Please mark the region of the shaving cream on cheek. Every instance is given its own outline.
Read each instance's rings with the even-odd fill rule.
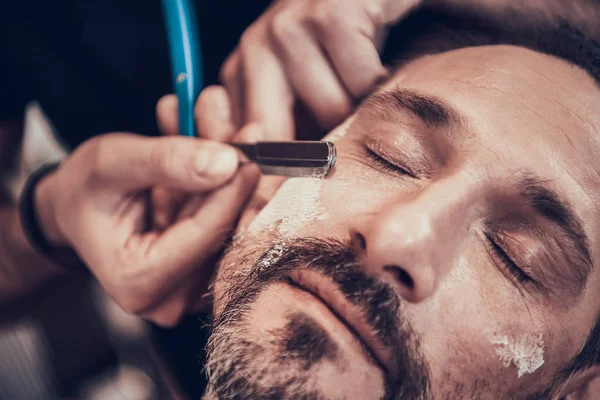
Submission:
[[[493,336],[491,341],[495,348],[496,355],[500,360],[506,369],[513,363],[517,369],[517,377],[520,378],[524,375],[534,372],[544,364],[544,343],[542,334],[524,334],[519,336],[497,335]]]
[[[293,236],[302,228],[312,221],[328,219],[327,211],[322,207],[320,200],[320,195],[323,179],[313,178],[293,178],[286,181],[280,188],[275,196],[261,211],[248,228],[249,234],[256,234],[276,231],[283,238]]]
[[[283,184],[274,197],[260,212],[250,225],[244,235],[248,234],[253,235],[277,230],[280,235],[284,237],[292,235],[311,221],[329,218],[319,199],[323,180],[318,177],[310,178],[295,178],[289,179]],[[323,140],[335,142],[343,138],[348,130],[355,116],[351,116],[329,133]]]
[[[277,232],[277,234],[270,249],[261,262],[258,268],[267,269],[285,253],[286,247],[286,238],[292,237],[301,229],[312,221],[327,219],[329,216],[320,201],[320,197],[323,181],[318,177],[311,178],[290,178],[280,188],[275,195],[250,224],[248,228],[235,235],[238,240],[261,234]],[[353,119],[353,115],[326,136],[324,140],[335,142],[344,137]]]

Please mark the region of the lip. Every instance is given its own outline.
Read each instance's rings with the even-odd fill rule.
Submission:
[[[337,318],[358,340],[373,359],[387,375],[390,369],[390,352],[383,346],[369,326],[363,311],[358,307],[349,302],[339,288],[333,282],[317,272],[303,268],[295,270],[288,276],[291,285],[310,294],[317,300],[323,303]]]

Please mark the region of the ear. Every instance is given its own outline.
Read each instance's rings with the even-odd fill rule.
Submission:
[[[567,381],[565,385],[561,390],[558,398],[568,400],[590,400],[597,399],[600,393],[600,365],[596,365],[576,374]]]

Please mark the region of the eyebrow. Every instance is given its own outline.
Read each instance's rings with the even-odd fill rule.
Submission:
[[[517,182],[520,191],[520,195],[535,213],[544,219],[556,225],[562,230],[569,245],[565,250],[569,262],[569,268],[574,278],[573,285],[576,298],[583,290],[594,264],[591,254],[589,240],[583,228],[583,223],[574,211],[574,207],[560,196],[545,181],[530,173],[522,173]],[[443,100],[434,96],[426,95],[396,87],[390,90],[379,92],[370,97],[361,107],[370,112],[377,112],[381,118],[385,119],[390,113],[407,112],[413,115],[428,128],[435,129],[449,129],[460,131],[467,126],[466,120],[459,111]]]
[[[589,239],[584,231],[582,222],[575,212],[573,206],[565,200],[544,181],[530,173],[526,173],[519,178],[517,183],[520,190],[520,195],[534,211],[539,216],[555,224],[563,231],[570,246],[566,250],[571,259],[569,265],[575,278],[573,282],[576,296],[582,292],[594,264],[591,254]]]
[[[453,128],[462,124],[463,119],[460,113],[450,105],[444,101],[436,97],[422,94],[412,91],[396,87],[390,90],[377,93],[372,96],[360,107],[370,111],[380,111],[384,116],[388,112],[408,112],[417,118],[428,128]]]

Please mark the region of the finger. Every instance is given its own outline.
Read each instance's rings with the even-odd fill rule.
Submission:
[[[232,116],[231,103],[226,89],[222,86],[213,85],[208,87],[202,91],[196,103],[194,111],[199,137],[220,141],[229,141],[234,134],[236,129]]]
[[[154,305],[149,309],[142,313],[141,317],[154,323],[164,328],[171,328],[177,325],[184,315],[187,307],[187,299],[191,284],[185,283],[182,287],[178,288],[174,293]]]
[[[388,25],[396,23],[400,18],[409,14],[414,10],[419,7],[423,5],[423,0],[412,0],[394,1],[390,1],[384,0],[382,6],[383,11],[380,15],[379,24],[384,25]],[[377,17],[371,17],[371,19],[377,22]]]
[[[174,135],[178,134],[178,99],[173,93],[168,95],[164,96],[157,102],[156,109],[157,122],[160,132],[165,135]]]
[[[186,201],[188,197],[187,193],[173,189],[169,190],[163,187],[157,187],[152,189],[152,226],[154,230],[162,231],[168,228],[173,222],[177,215],[177,211]],[[223,99],[219,98],[219,93],[211,95],[218,86],[209,86],[200,95],[195,107],[194,112],[198,129],[198,136],[202,137],[200,124],[208,119],[207,118],[199,118],[202,114],[206,115],[215,116],[217,120],[222,119],[231,119],[223,114],[230,114],[228,99]],[[178,101],[176,95],[168,95],[161,98],[157,104],[157,117],[160,131],[165,135],[177,135],[178,115]],[[204,129],[209,132],[217,132],[212,134],[217,141],[219,136],[219,126],[218,122]],[[223,101],[227,102],[221,106],[213,106]],[[223,128],[220,130],[227,129],[233,129],[231,128]],[[211,134],[204,137],[210,138]],[[223,111],[223,107],[228,108]],[[232,121],[227,121],[230,125]]]
[[[159,286],[153,289],[154,293],[167,290],[189,274],[191,270],[215,253],[221,248],[225,239],[233,228],[243,207],[251,194],[256,183],[257,175],[253,169],[247,168],[242,168],[239,173],[229,184],[207,196],[201,208],[190,218],[180,221],[164,233],[153,245],[149,251],[147,264],[151,270],[148,274],[153,276],[149,281]]]
[[[167,328],[176,326],[185,314],[192,312],[200,312],[209,311],[209,309],[212,298],[209,292],[209,285],[218,261],[216,259],[212,262],[203,264],[194,271],[192,276],[182,282],[172,293],[142,314],[142,317],[155,323],[156,324]]]
[[[382,64],[374,40],[375,32],[370,36],[350,25],[340,21],[336,23],[337,30],[325,27],[318,29],[316,33],[335,69],[348,92],[355,98],[360,98],[367,94],[374,86],[386,76],[386,69]]]
[[[152,219],[153,230],[164,231],[171,225],[177,216],[177,212],[186,201],[189,195],[185,192],[173,190],[169,190],[163,187],[156,187],[152,189],[151,199],[153,216]]]
[[[206,200],[206,195],[195,195],[189,197],[185,203],[182,203],[176,216],[176,220],[183,220],[192,217],[198,210]]]
[[[266,135],[263,128],[259,124],[255,123],[249,123],[243,127],[236,133],[232,139],[232,142],[237,143],[254,143],[267,136]]]
[[[300,25],[288,22],[291,17],[287,17],[284,12],[273,19],[271,31],[271,37],[278,54],[285,66],[285,71],[297,96],[304,102],[324,128],[331,128],[343,120],[353,109],[352,100],[335,73],[315,39]]]
[[[206,295],[209,284],[218,260],[216,258],[207,262],[202,262],[205,260],[198,260],[196,268],[186,277],[182,277],[181,281],[172,292],[163,299],[159,300],[146,311],[142,317],[164,327],[170,327],[176,325],[187,310],[198,310],[196,303],[206,304]],[[207,197],[200,195],[195,195],[185,201],[185,204],[181,204],[181,210],[177,216],[171,220],[171,224],[175,219],[179,221],[193,216],[203,204]]]
[[[242,125],[244,117],[243,112],[243,86],[242,67],[240,61],[239,49],[236,49],[228,58],[223,65],[220,71],[220,79],[222,84],[226,89],[228,93],[230,101],[232,119],[234,126],[238,128]]]
[[[186,196],[185,192],[172,190],[162,187],[157,187],[152,190],[151,196],[152,210],[152,226],[154,230],[162,231],[166,229],[172,222],[175,216],[175,211],[185,200]],[[178,134],[178,100],[175,94],[171,94],[162,97],[158,102],[156,108],[157,119],[159,130],[163,135],[172,136]]]
[[[238,151],[232,147],[218,142],[178,136],[157,138],[150,138],[129,134],[112,134],[105,136],[91,144],[93,151],[94,169],[91,174],[103,183],[117,190],[139,190],[159,185],[171,189],[178,189],[193,192],[212,190],[228,181],[235,173],[239,164]]]
[[[292,89],[287,80],[284,69],[267,42],[267,38],[257,37],[251,32],[242,37],[240,48],[240,56],[243,64],[244,88],[244,123],[256,122],[264,128],[265,134],[264,140],[293,140],[294,134],[293,107],[295,99]]]

